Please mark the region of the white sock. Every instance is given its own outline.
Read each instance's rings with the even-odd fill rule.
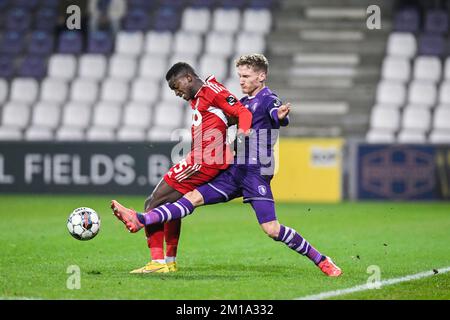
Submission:
[[[176,257],[174,257],[166,256],[165,259],[166,263],[176,262],[174,261],[176,261]]]
[[[167,262],[163,259],[160,259],[156,260],[152,260],[153,262],[157,262],[161,264],[165,264]]]

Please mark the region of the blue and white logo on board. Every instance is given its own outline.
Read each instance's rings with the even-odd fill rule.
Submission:
[[[267,194],[267,190],[265,186],[263,185],[259,185],[258,187],[258,191],[262,196],[263,194],[263,196]]]

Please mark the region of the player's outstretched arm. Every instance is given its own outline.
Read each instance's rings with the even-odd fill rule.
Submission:
[[[285,119],[288,115],[290,111],[291,108],[291,104],[289,103],[288,103],[281,105],[278,109],[277,114],[278,118],[280,121]]]

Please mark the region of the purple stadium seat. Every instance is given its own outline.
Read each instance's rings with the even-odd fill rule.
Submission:
[[[418,53],[421,55],[430,55],[441,56],[444,54],[445,48],[445,44],[444,39],[442,36],[435,34],[421,34],[418,40]]]
[[[178,9],[182,7],[187,4],[187,0],[161,0],[160,3],[162,6],[166,6],[176,8]]]
[[[23,8],[28,10],[32,10],[36,8],[40,1],[38,0],[14,0],[14,7],[19,8]]]
[[[420,25],[420,18],[418,9],[414,7],[406,7],[401,9],[395,14],[394,23],[394,30],[404,32],[418,32]]]
[[[60,0],[40,0],[40,7],[57,8]]]
[[[39,30],[46,30],[50,31],[54,29],[56,27],[57,21],[57,13],[56,9],[48,7],[45,7],[38,10],[35,16],[35,28]]]
[[[153,9],[158,5],[156,1],[148,0],[130,0],[127,2],[128,10],[129,11],[131,11],[135,9],[139,9],[147,12]]]
[[[11,0],[0,0],[0,10],[3,10],[10,4]]]
[[[36,31],[31,34],[30,41],[28,45],[28,52],[32,54],[49,54],[53,51],[54,41],[53,35],[44,31]]]
[[[154,24],[153,28],[158,31],[174,31],[178,29],[180,21],[180,12],[175,9],[171,7],[165,6],[158,9],[154,17]]]
[[[444,33],[448,32],[449,23],[449,19],[448,14],[446,11],[442,10],[434,9],[436,10],[431,10],[427,11],[425,19],[425,32],[438,33]]]
[[[272,8],[275,4],[275,1],[273,0],[250,0],[249,4],[248,5],[249,8],[258,9],[263,9],[267,8],[268,9]]]
[[[80,32],[76,31],[65,31],[60,33],[58,43],[58,47],[57,51],[60,53],[73,54],[78,54],[82,52],[83,50],[83,40],[82,35]]]
[[[19,68],[18,73],[19,77],[29,77],[41,79],[45,77],[47,72],[46,58],[42,56],[31,55],[27,55],[29,56],[25,56]]]
[[[24,31],[28,29],[30,27],[31,19],[30,13],[25,9],[21,8],[15,8],[10,10],[9,10],[6,15],[6,28],[10,30],[20,31]]]
[[[218,4],[221,7],[226,9],[229,8],[237,8],[241,9],[242,8],[246,5],[248,1],[246,0],[220,0]]]
[[[217,0],[216,1],[212,0],[190,0],[188,3],[189,7],[198,8],[208,8],[210,9],[214,7]]]
[[[94,31],[96,32],[91,32],[88,36],[87,52],[91,53],[104,54],[108,54],[112,52],[113,48],[113,40],[112,36],[109,32],[103,31]]]
[[[13,54],[20,54],[22,51],[24,47],[24,38],[22,34],[16,31],[7,31],[3,36],[0,42],[0,52],[2,53]]]
[[[0,78],[10,78],[14,76],[14,60],[12,56],[8,55],[0,55]]]
[[[142,11],[139,9],[134,9],[129,11],[128,11],[124,18],[123,19],[122,24],[122,28],[127,31],[145,31],[149,29],[149,16],[146,12]]]

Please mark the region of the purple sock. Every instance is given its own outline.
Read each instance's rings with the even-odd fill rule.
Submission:
[[[281,241],[297,252],[307,257],[315,263],[316,265],[319,264],[323,257],[321,253],[317,251],[314,247],[310,245],[311,244],[293,229],[282,225],[281,226],[280,231],[277,239],[274,240]]]
[[[172,203],[168,203],[155,208],[148,212],[143,214],[138,214],[139,221],[145,225],[148,225],[167,222],[173,220],[180,219],[185,217],[193,212],[195,208],[190,201],[183,197],[176,202]]]

